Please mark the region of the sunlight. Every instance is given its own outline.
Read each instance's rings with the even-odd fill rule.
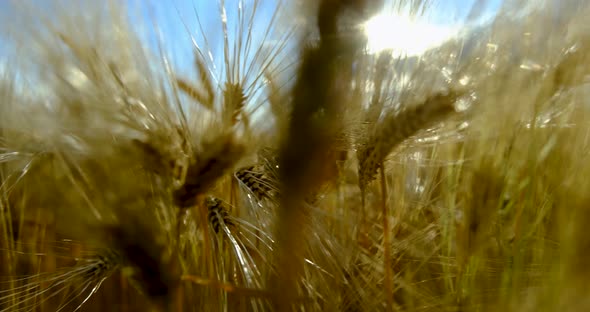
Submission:
[[[426,51],[439,45],[454,35],[456,31],[453,27],[433,25],[417,19],[414,20],[404,16],[384,14],[380,14],[367,21],[364,26],[364,31],[368,38],[368,49],[369,53],[377,53],[381,51],[390,49],[395,56],[417,56],[422,54]]]

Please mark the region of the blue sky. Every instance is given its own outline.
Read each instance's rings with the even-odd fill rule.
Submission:
[[[153,0],[151,1],[140,1],[141,14],[137,15],[141,18],[156,22],[161,32],[164,47],[175,67],[182,72],[189,74],[192,69],[193,52],[191,48],[191,34],[201,47],[205,47],[205,41],[200,32],[197,17],[198,16],[218,66],[223,62],[222,45],[223,35],[221,31],[221,24],[219,4],[220,0],[179,0],[163,1]],[[461,23],[473,13],[471,9],[477,0],[433,0],[426,16],[429,22],[439,25],[456,25]],[[254,23],[255,30],[254,43],[261,41],[265,28],[269,21],[278,0],[260,0],[260,8]],[[225,7],[227,8],[228,24],[235,20],[238,2],[243,2],[245,8],[251,8],[255,0],[225,0]],[[498,10],[501,0],[480,1],[480,10],[475,12],[476,17],[488,15]],[[155,47],[157,41],[152,41],[152,46]],[[230,24],[230,37],[232,28]],[[148,24],[148,29],[153,25]]]
[[[192,47],[193,38],[201,47],[205,48],[205,38],[201,35],[197,17],[198,16],[216,64],[221,66],[223,59],[223,36],[221,25],[219,0],[170,0],[166,1],[154,0],[127,0],[130,5],[132,18],[137,18],[137,25],[144,25],[142,31],[147,33],[147,38],[151,47],[157,52],[158,40],[161,40],[166,53],[176,69],[187,74],[194,72],[192,63],[194,58]],[[452,25],[459,24],[469,16],[473,5],[478,0],[433,0],[427,14],[429,22],[439,25]],[[260,42],[264,37],[265,31],[276,5],[279,0],[260,0],[260,6],[254,22],[253,46]],[[233,34],[236,18],[235,18],[239,2],[243,2],[245,10],[251,8],[255,0],[225,0],[225,6],[227,10],[230,38]],[[478,1],[483,4],[477,16],[485,15],[496,11],[502,0]],[[0,10],[6,11],[8,1],[0,1]],[[160,33],[159,37],[154,36],[154,23],[156,24]],[[267,42],[271,42],[272,38],[267,38]]]
[[[156,22],[161,34],[161,39],[171,61],[178,67],[192,69],[194,40],[203,50],[210,50],[219,68],[223,61],[223,35],[221,19],[222,12],[220,6],[220,2],[216,0],[182,0],[160,1],[155,0],[150,2],[143,2],[141,6],[141,13],[140,18],[147,20]],[[255,15],[252,49],[264,38],[264,34],[274,11],[277,1],[261,0]],[[253,6],[254,0],[225,0],[225,7],[227,16],[229,40],[231,44],[236,36],[238,2],[243,2],[244,14],[249,16]],[[152,46],[156,46],[156,41],[151,41]],[[266,37],[267,41],[273,39]],[[153,25],[147,25],[148,29]]]
[[[487,0],[483,1],[471,0],[433,0],[430,12],[434,23],[449,24],[460,22],[470,17],[471,14],[473,18],[478,18],[487,15],[492,14],[498,10],[503,0]],[[478,6],[473,7],[476,2]]]

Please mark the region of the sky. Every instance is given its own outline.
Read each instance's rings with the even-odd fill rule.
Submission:
[[[127,0],[130,8],[130,16],[138,27],[151,48],[157,53],[161,45],[174,68],[181,73],[194,74],[194,46],[195,42],[204,52],[210,50],[211,54],[207,56],[216,67],[218,76],[222,76],[224,53],[220,3],[225,2],[228,25],[228,34],[231,43],[235,33],[237,11],[241,3],[246,16],[256,1],[260,2],[253,23],[252,48],[264,40],[266,45],[272,46],[282,33],[270,33],[267,28],[279,0],[171,0],[166,1],[154,0]],[[373,26],[382,32],[378,34],[373,31],[372,36],[377,48],[390,45],[410,45],[409,52],[418,53],[430,45],[443,40],[473,15],[479,18],[492,15],[499,7],[502,0],[432,0],[425,16],[418,20],[405,18],[398,18],[390,12],[382,15]],[[7,11],[9,1],[0,1],[0,11]],[[397,32],[386,31],[392,27],[403,28],[407,31]],[[479,11],[472,12],[471,9],[476,1],[480,2]],[[0,58],[2,55],[2,44],[0,40]],[[288,12],[287,19],[294,15]],[[403,24],[395,24],[396,19]]]
[[[163,44],[172,61],[180,67],[192,66],[194,52],[192,48],[195,43],[205,52],[209,49],[219,68],[223,60],[223,32],[221,20],[222,12],[219,0],[181,0],[161,1],[155,0],[153,1],[141,1],[140,7],[141,13],[138,17],[153,24],[155,22],[157,27],[160,31],[159,39]],[[275,10],[276,0],[260,0],[254,16],[253,44],[261,42],[265,34],[271,18]],[[236,36],[238,3],[243,2],[243,12],[246,17],[252,15],[254,0],[226,0],[224,5],[228,23],[228,33],[230,44]],[[152,45],[158,45],[153,40]],[[149,28],[154,25],[147,25]]]
[[[216,58],[222,53],[221,48],[222,39],[219,3],[225,2],[229,24],[235,21],[235,13],[239,3],[243,3],[244,8],[251,8],[255,0],[125,0],[134,9],[131,14],[136,20],[136,25],[142,25],[149,34],[145,37],[151,47],[157,50],[158,41],[162,42],[165,49],[173,62],[182,68],[188,67],[192,60],[191,41],[191,34],[201,47],[205,46],[204,38],[201,36],[196,16],[198,15],[204,32]],[[466,22],[479,22],[497,12],[503,0],[429,0],[431,3],[425,17],[419,20],[421,31],[428,33],[432,31],[444,33],[449,28],[457,28]],[[254,23],[255,29],[254,39],[262,39],[265,32],[265,27],[277,3],[281,0],[259,0],[260,4]],[[583,0],[531,0],[526,3],[551,2],[557,7],[566,7],[570,3],[579,2]],[[16,0],[0,0],[0,13],[9,12],[9,3]],[[381,36],[379,41],[388,40],[387,35],[395,37],[395,33],[390,32]],[[154,23],[159,28],[160,36],[153,36]],[[30,0],[40,6],[47,0]],[[5,43],[0,40],[0,56],[2,56],[2,47]],[[385,0],[390,1],[408,1],[412,0]],[[381,23],[391,17],[382,18]],[[471,10],[477,2],[476,10]],[[282,0],[288,2],[295,0]]]
[[[140,1],[139,8],[141,12],[138,17],[155,22],[161,33],[160,39],[167,51],[172,63],[181,71],[187,68],[187,73],[192,68],[193,52],[190,48],[193,38],[202,49],[208,42],[217,67],[222,67],[223,55],[222,45],[223,35],[221,28],[221,12],[219,6],[220,0],[181,0],[161,1]],[[474,12],[470,11],[476,0],[433,0],[426,14],[419,22],[421,27],[413,32],[425,34],[432,37],[431,33],[440,33],[439,37],[447,35],[444,30],[448,28],[456,29],[474,14],[478,18],[489,16],[499,9],[501,0],[495,0],[479,1],[481,10]],[[273,13],[278,0],[259,0],[260,5],[254,21],[254,43],[260,42],[266,32],[266,28]],[[227,10],[228,24],[234,22],[239,2],[243,3],[243,9],[251,8],[255,0],[225,0],[225,6]],[[389,41],[393,44],[404,44],[410,38],[390,38],[396,35],[390,32],[374,38],[377,42]],[[416,43],[418,47],[426,46],[429,41],[435,40],[424,35],[413,39],[425,41],[421,43]],[[390,28],[394,26],[389,24],[392,19],[390,14],[382,19],[380,27]],[[201,33],[199,26],[199,20],[207,39],[207,43]],[[153,40],[152,45],[156,46],[157,42]],[[232,34],[230,25],[230,40]],[[423,49],[414,47],[417,51]],[[412,19],[411,24],[416,24]],[[394,42],[395,40],[404,42]]]

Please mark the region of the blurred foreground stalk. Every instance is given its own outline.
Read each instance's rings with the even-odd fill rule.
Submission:
[[[339,30],[339,18],[345,9],[359,10],[358,3],[353,6],[344,1],[324,0],[318,6],[317,21],[320,37],[319,43],[315,46],[304,50],[292,96],[293,100],[291,116],[280,151],[280,177],[283,189],[277,226],[278,230],[277,237],[279,249],[277,256],[277,274],[270,277],[270,287],[274,291],[273,304],[276,309],[282,311],[289,310],[291,305],[297,297],[299,277],[302,273],[304,260],[303,249],[308,221],[311,213],[305,202],[307,195],[334,177],[338,152],[335,142],[342,129],[342,111],[346,97],[346,92],[351,80],[350,70],[355,52],[360,45],[357,36],[344,36]]]

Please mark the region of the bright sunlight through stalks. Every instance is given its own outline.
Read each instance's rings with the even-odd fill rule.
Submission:
[[[450,26],[440,25],[435,25],[422,20],[418,17],[413,17],[386,13],[382,13],[373,17],[366,22],[363,27],[368,41],[367,48],[370,53],[377,53],[386,50],[391,50],[394,56],[418,56],[431,49],[445,42],[456,34],[457,29]]]

